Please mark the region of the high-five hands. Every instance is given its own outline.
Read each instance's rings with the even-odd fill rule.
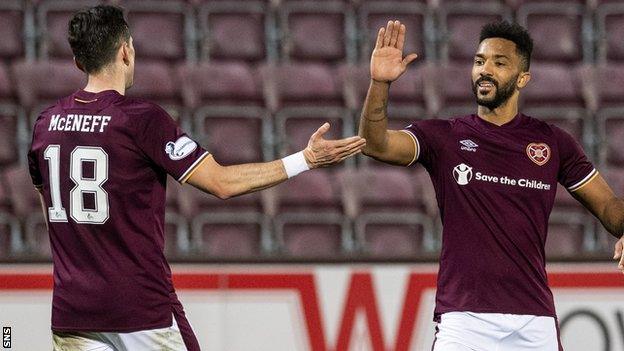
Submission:
[[[376,81],[389,83],[400,77],[405,71],[408,65],[417,58],[416,54],[412,53],[403,58],[403,50],[406,32],[406,27],[398,21],[389,21],[386,28],[381,27],[378,33],[375,47],[372,53],[370,68],[371,72],[371,78]]]
[[[315,168],[324,167],[341,162],[345,159],[360,152],[366,143],[366,140],[358,136],[354,136],[347,138],[336,140],[327,140],[322,137],[330,128],[330,123],[324,123],[310,138],[307,146],[303,151],[307,163],[310,169]]]

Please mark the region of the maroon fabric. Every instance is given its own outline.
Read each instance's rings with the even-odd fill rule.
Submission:
[[[115,91],[105,91],[96,94],[78,91],[45,110],[39,117],[35,125],[29,159],[30,172],[35,185],[43,185],[43,192],[47,207],[52,207],[50,169],[53,160],[44,156],[45,150],[53,145],[60,149],[58,182],[62,206],[68,215],[66,221],[54,221],[59,211],[54,212],[50,224],[50,236],[54,266],[54,285],[52,315],[52,329],[56,331],[125,332],[168,327],[172,322],[172,305],[180,304],[174,293],[170,269],[163,253],[166,178],[168,174],[178,179],[207,154],[199,145],[191,151],[180,154],[181,146],[172,144],[185,135],[162,108],[143,100],[124,97]],[[108,207],[107,217],[98,224],[84,221],[99,212],[88,212],[88,202],[70,194],[78,189],[81,195],[96,193],[101,211]],[[79,147],[101,150],[107,155],[104,167],[102,159],[91,160],[79,158],[81,165],[76,166],[73,154]],[[82,192],[80,184],[91,170],[97,179],[107,168],[107,179],[98,186],[103,190]],[[65,131],[77,126],[78,117],[68,115],[82,115],[80,131]],[[81,216],[78,207],[82,205],[85,215]],[[85,125],[87,115],[91,124]],[[83,218],[81,223],[75,218]]]
[[[575,186],[594,171],[579,145],[566,133],[557,127],[527,116],[520,114],[507,124],[498,127],[474,115],[448,120],[427,120],[415,122],[405,129],[416,136],[420,147],[419,161],[428,170],[434,186],[443,223],[443,239],[438,280],[435,315],[453,311],[522,314],[556,317],[552,294],[548,286],[545,268],[545,246],[548,220],[554,201],[558,181],[568,188]],[[527,150],[532,143],[548,145],[549,150],[531,159]],[[530,180],[533,187],[522,186]]]
[[[181,334],[186,347],[188,351],[199,351],[200,349],[199,343],[190,324],[187,319],[184,311],[181,304],[173,305],[173,311],[175,319]]]

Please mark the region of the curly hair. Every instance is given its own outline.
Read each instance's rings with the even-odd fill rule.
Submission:
[[[481,28],[479,43],[488,38],[501,38],[509,40],[516,44],[516,50],[521,59],[521,67],[523,71],[528,71],[530,67],[530,63],[533,46],[533,41],[530,35],[526,29],[520,25],[515,23],[510,23],[506,21],[500,21],[486,24]]]
[[[128,42],[130,38],[130,33],[128,25],[124,17],[123,11],[120,7],[105,5],[100,5],[80,11],[73,15],[68,25],[68,40],[76,60],[83,68],[88,73],[96,73],[109,63],[113,61],[117,50],[123,42]]]

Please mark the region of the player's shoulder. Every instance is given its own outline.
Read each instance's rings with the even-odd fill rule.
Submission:
[[[148,100],[142,98],[130,97],[125,96],[124,98],[119,100],[115,101],[115,106],[122,111],[127,115],[134,118],[151,117],[155,115],[163,115],[168,116],[165,110],[157,104]]]
[[[407,129],[412,128],[416,128],[424,130],[436,130],[447,129],[451,128],[453,123],[452,119],[422,119],[413,122],[405,128]]]
[[[37,116],[34,123],[35,127],[39,124],[41,123],[52,115],[59,113],[63,110],[63,100],[67,98],[67,97],[56,100],[54,103],[47,106],[42,109]]]
[[[566,131],[560,127],[546,120],[541,119],[538,117],[523,115],[526,120],[525,127],[542,134],[547,137],[551,137],[556,139],[565,138],[572,138],[572,136]]]

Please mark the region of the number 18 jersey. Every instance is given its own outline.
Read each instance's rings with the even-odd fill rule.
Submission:
[[[54,267],[54,285],[52,315],[52,330],[60,331],[128,332],[165,327],[172,325],[172,312],[182,310],[172,284],[170,269],[164,255],[164,222],[166,179],[168,174],[184,183],[196,167],[209,154],[180,130],[168,114],[156,105],[139,99],[128,98],[112,90],[95,93],[80,90],[43,111],[35,123],[31,149],[28,155],[30,172],[34,185],[42,190],[49,222],[49,229]]]

